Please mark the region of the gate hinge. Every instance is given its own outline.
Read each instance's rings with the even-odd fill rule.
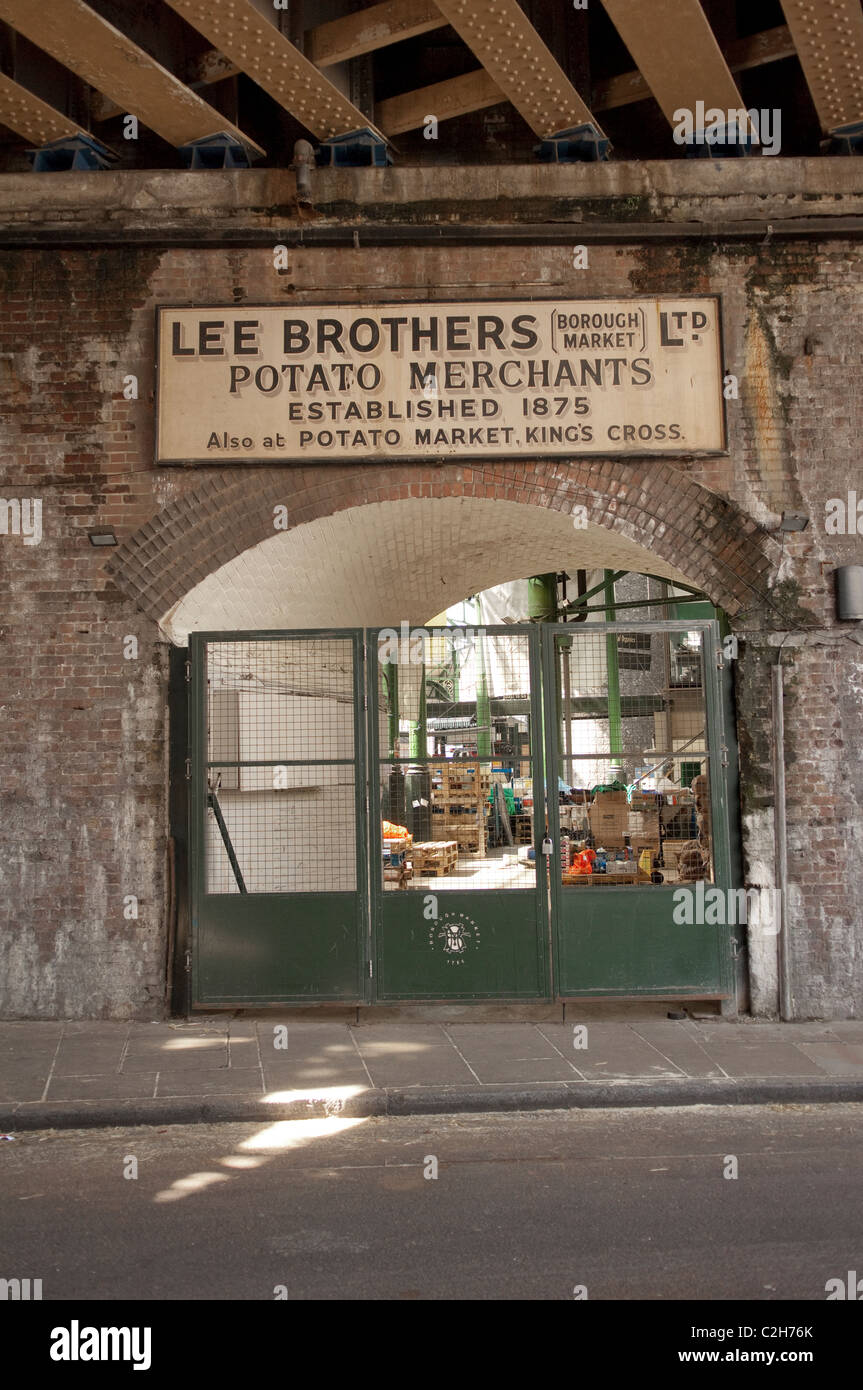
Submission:
[[[192,671],[192,664],[190,659],[187,659],[184,664],[185,668],[185,679],[188,684],[191,681]]]
[[[716,665],[718,670],[723,671],[725,667],[725,659],[722,646],[721,645],[716,648],[715,656],[716,654]]]
[[[368,962],[368,966],[369,976],[372,977],[373,975],[373,962],[371,957]]]
[[[184,967],[187,974],[191,974],[192,964],[192,954],[191,949],[186,949],[184,957]]]
[[[185,758],[185,777],[187,781],[191,781],[192,773],[192,760],[190,756]]]

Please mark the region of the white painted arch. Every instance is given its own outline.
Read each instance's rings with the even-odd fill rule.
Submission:
[[[357,506],[280,532],[242,552],[196,585],[160,617],[160,626],[173,643],[186,646],[190,632],[390,626],[405,620],[418,626],[468,596],[507,581],[556,570],[615,568],[648,573],[686,584],[694,581],[634,538],[592,523],[579,529],[568,513],[505,500],[466,497],[399,499]]]

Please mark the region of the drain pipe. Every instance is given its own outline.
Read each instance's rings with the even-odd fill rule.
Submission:
[[[314,148],[308,140],[298,139],[294,144],[291,168],[295,171],[297,198],[300,204],[310,204],[312,200],[311,179],[311,170],[315,165],[315,155]]]
[[[792,1006],[787,935],[788,923],[787,902],[787,841],[784,728],[784,684],[781,660],[782,651],[780,646],[777,661],[772,668],[772,713],[774,733],[773,747],[774,759],[774,843],[776,884],[779,891],[779,928],[777,936],[777,958],[780,1018],[784,1021],[792,1019]]]

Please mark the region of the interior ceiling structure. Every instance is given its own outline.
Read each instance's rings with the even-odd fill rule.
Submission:
[[[691,579],[637,542],[596,524],[577,530],[570,516],[535,506],[490,499],[405,499],[351,508],[273,536],[247,550],[200,582],[162,617],[159,624],[172,643],[185,646],[190,631],[288,630],[295,628],[364,627],[426,623],[447,608],[476,593],[507,581],[550,571],[610,568],[645,572],[689,585]]]
[[[109,146],[124,167],[171,167],[171,148],[224,132],[244,145],[249,158],[277,166],[291,163],[293,138],[324,141],[368,128],[396,143],[395,158],[473,162],[530,157],[533,142],[584,124],[611,140],[613,158],[683,157],[673,131],[677,109],[781,109],[785,128],[781,153],[816,153],[824,136],[863,120],[863,11],[860,0],[598,0],[583,9],[539,0],[385,0],[358,8],[355,0],[292,0],[283,10],[267,0],[54,0],[47,8],[26,0],[0,0],[0,169],[25,157],[26,148],[87,132]],[[129,140],[119,122],[130,114],[139,119],[142,137]],[[442,127],[428,139],[431,115]]]

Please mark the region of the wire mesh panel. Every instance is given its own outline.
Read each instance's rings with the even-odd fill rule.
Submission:
[[[351,638],[306,638],[212,642],[206,646],[206,714],[207,718],[205,880],[207,894],[256,894],[351,891],[357,888],[354,650]]]
[[[714,880],[705,677],[705,634],[703,630],[592,631],[587,623],[571,635],[555,636],[555,701],[559,756],[557,766],[562,884],[572,888],[591,886],[650,886]]]
[[[377,714],[382,758],[379,771],[379,801],[382,824],[381,881],[385,890],[536,888],[533,740],[542,733],[534,728],[529,641],[525,634],[491,633],[483,629],[452,628],[403,630],[383,630],[376,636],[378,661]],[[540,814],[544,815],[542,788],[537,786]]]

